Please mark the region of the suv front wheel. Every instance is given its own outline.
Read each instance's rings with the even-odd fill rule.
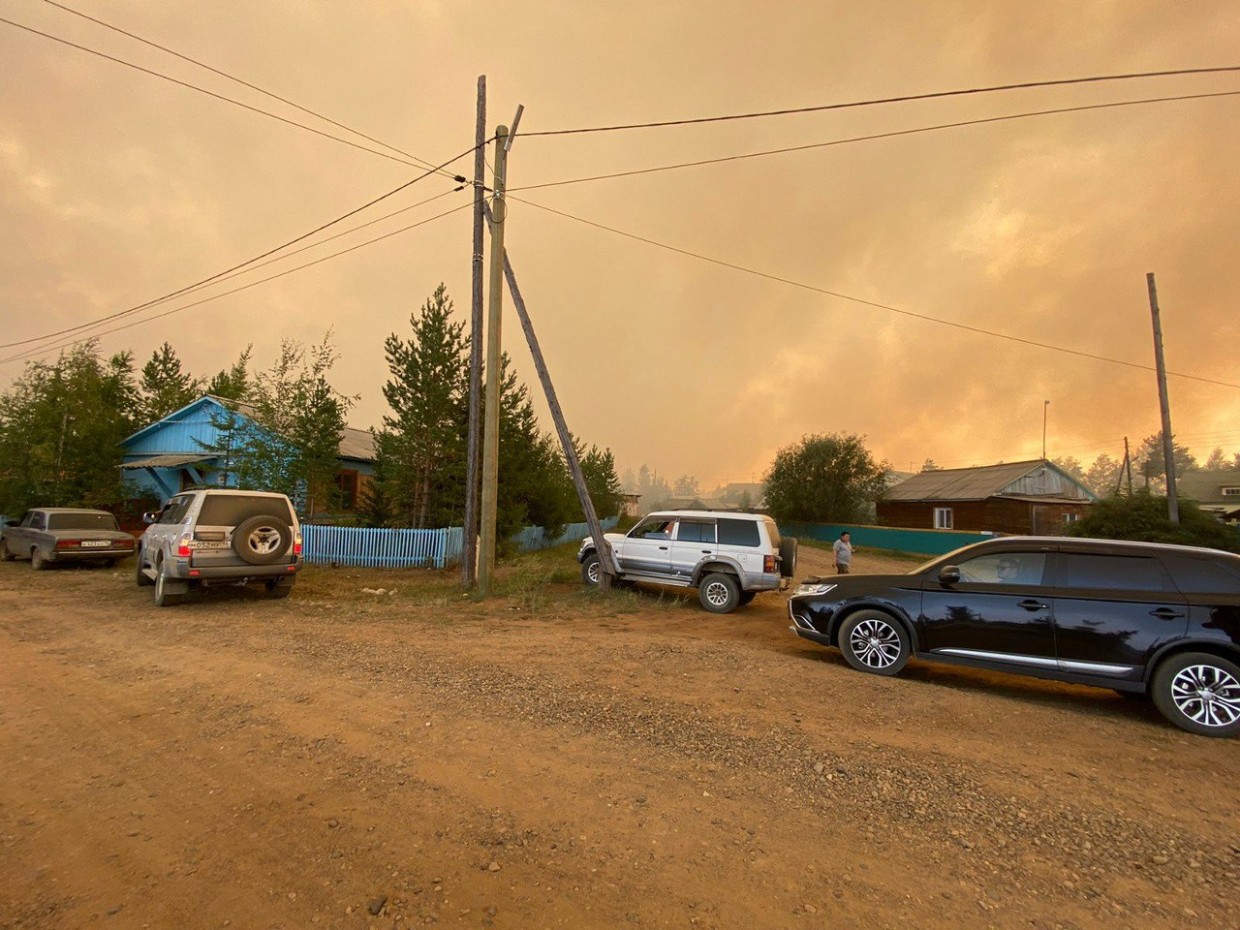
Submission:
[[[583,582],[587,587],[597,587],[600,582],[600,559],[597,554],[593,553],[586,557],[581,566],[581,574]]]

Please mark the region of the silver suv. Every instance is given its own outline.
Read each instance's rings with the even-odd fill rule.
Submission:
[[[244,585],[261,581],[272,598],[288,597],[302,563],[302,535],[295,511],[287,496],[277,493],[223,489],[188,490],[172,497],[160,511],[143,515],[149,525],[140,540],[136,563],[136,581],[139,586],[155,586],[154,603],[161,607],[180,603],[192,587],[220,584]]]
[[[618,582],[640,581],[698,589],[700,602],[707,611],[726,614],[751,601],[757,592],[785,589],[795,571],[797,539],[781,536],[774,520],[765,514],[703,511],[663,511],[646,516],[626,534],[605,534],[621,570]],[[592,538],[585,539],[577,555],[583,580],[588,587],[598,585],[601,568]]]

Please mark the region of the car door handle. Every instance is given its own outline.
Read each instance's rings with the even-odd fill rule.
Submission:
[[[1185,614],[1174,610],[1170,608],[1163,607],[1150,611],[1150,615],[1162,620],[1171,620],[1183,617]]]
[[[713,550],[707,549],[703,550],[701,550],[702,554],[710,555],[713,554]]]
[[[1026,599],[1019,602],[1017,605],[1029,611],[1033,611],[1046,609],[1050,606],[1035,599]]]

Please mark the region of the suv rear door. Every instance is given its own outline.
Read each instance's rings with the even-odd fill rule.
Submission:
[[[201,507],[194,522],[193,547],[193,564],[197,567],[237,566],[244,564],[259,564],[242,559],[235,546],[237,528],[251,518],[266,516],[276,517],[282,524],[291,527],[295,524],[287,498],[264,495],[216,494],[208,493],[204,496]],[[280,556],[291,556],[291,551],[287,550]],[[276,561],[274,551],[270,561]],[[290,533],[289,548],[293,544]],[[287,557],[278,561],[287,562]]]
[[[1187,600],[1178,592],[1159,559],[1151,554],[1060,551],[1057,556],[1054,608],[1059,668],[1074,673],[1135,677],[1164,643],[1185,636],[1188,620]]]
[[[695,569],[702,561],[714,557],[717,551],[717,536],[715,520],[706,518],[681,518],[678,523],[675,538],[672,542],[670,552],[670,570],[672,575],[679,580],[689,581],[692,577]]]

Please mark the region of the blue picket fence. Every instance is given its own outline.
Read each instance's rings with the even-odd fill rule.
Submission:
[[[343,527],[303,524],[303,556],[308,563],[364,567],[428,567],[441,568],[460,561],[463,550],[463,530],[459,527],[439,529],[394,529]],[[567,525],[559,536],[549,539],[542,527],[526,527],[512,539],[522,551],[531,551],[581,539],[590,534],[585,522]],[[613,528],[619,520],[614,517],[601,521],[604,530]]]
[[[462,528],[426,529],[388,529],[303,525],[303,555],[307,562],[314,564],[328,564],[367,567],[427,567],[442,568],[452,562],[460,562],[462,548]]]
[[[562,534],[549,539],[542,527],[525,527],[511,539],[524,551],[531,551],[554,546],[573,541],[579,541],[590,535],[589,526],[586,522],[567,524]],[[602,527],[605,531],[614,528],[618,522],[618,517],[610,517],[600,521]]]

